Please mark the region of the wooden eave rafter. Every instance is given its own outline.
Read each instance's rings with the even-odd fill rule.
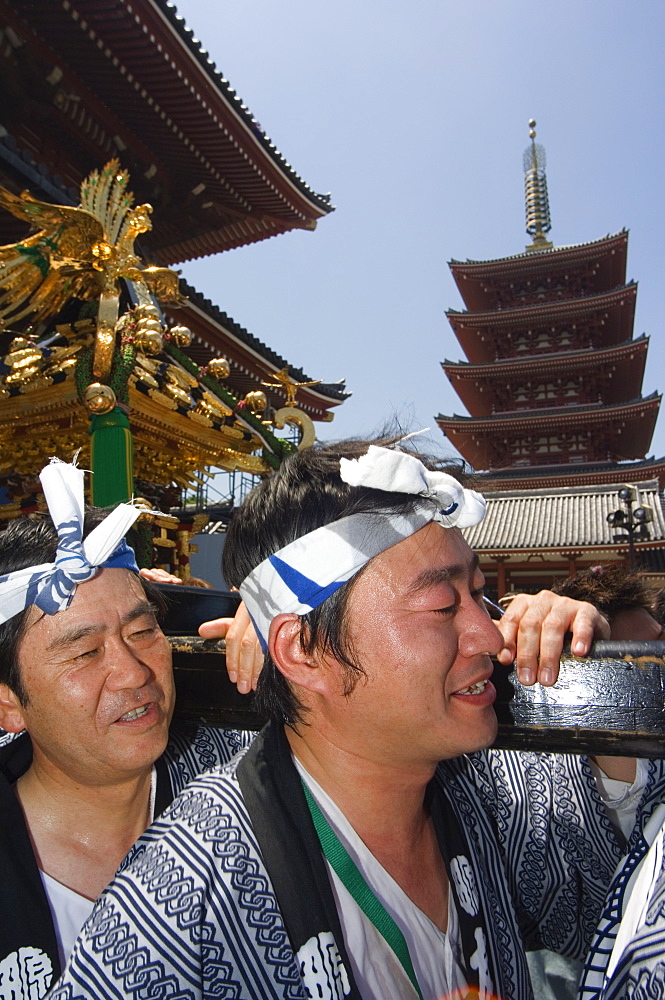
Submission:
[[[142,166],[164,187],[176,185],[178,195],[196,221],[189,232],[176,228],[164,242],[164,230],[155,229],[154,254],[167,263],[236,246],[295,228],[310,228],[331,209],[327,199],[312,192],[281,157],[225,82],[201,65],[156,0],[146,0],[133,8],[126,0],[13,0],[12,9],[50,46],[53,64],[92,82],[97,102],[107,107],[121,141],[136,158],[150,157]]]

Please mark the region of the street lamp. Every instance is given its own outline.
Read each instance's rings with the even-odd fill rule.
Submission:
[[[641,505],[633,506],[638,498],[638,493],[635,487],[627,485],[618,490],[618,494],[622,507],[608,514],[607,521],[610,525],[622,532],[613,534],[613,542],[624,542],[628,540],[630,565],[631,572],[635,569],[635,555],[634,540],[642,541],[648,539],[649,535],[647,524],[653,520],[653,511],[651,507]]]

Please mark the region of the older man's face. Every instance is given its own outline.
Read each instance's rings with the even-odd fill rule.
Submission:
[[[19,648],[19,669],[28,700],[21,710],[25,727],[31,735],[36,763],[83,783],[106,784],[133,777],[152,765],[165,749],[174,703],[174,691],[169,644],[158,625],[137,575],[122,569],[103,569],[90,581],[79,586],[68,609],[48,617],[32,607],[28,627]]]
[[[493,705],[496,691],[490,680],[493,668],[490,657],[503,646],[500,633],[487,614],[482,598],[483,577],[474,556],[457,529],[444,529],[434,522],[371,560],[356,580],[349,597],[346,620],[354,659],[366,671],[348,698],[338,695],[332,706],[335,723],[360,754],[400,765],[434,765],[438,760],[485,747],[493,741],[497,726]]]

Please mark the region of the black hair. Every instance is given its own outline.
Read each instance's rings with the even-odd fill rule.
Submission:
[[[231,520],[223,553],[223,574],[229,585],[237,587],[258,564],[294,540],[318,528],[352,514],[379,513],[408,514],[423,503],[422,496],[347,485],[340,477],[340,458],[361,458],[371,445],[396,446],[396,438],[382,438],[375,440],[347,440],[299,451],[288,457],[276,472],[251,492]],[[305,652],[316,650],[329,653],[345,668],[344,693],[348,696],[364,671],[356,661],[345,631],[346,609],[357,574],[323,603],[301,617],[300,643]],[[303,709],[294,691],[267,653],[259,679],[256,697],[257,710],[265,716],[282,718],[287,724],[301,723]],[[442,469],[460,480],[460,468],[408,450],[430,469]],[[396,450],[408,451],[398,445]]]
[[[53,562],[56,556],[58,541],[57,531],[49,514],[31,514],[15,518],[0,535],[0,576],[32,566]],[[26,609],[0,625],[0,683],[6,684],[14,693],[23,707],[28,704],[28,696],[22,681],[19,665],[19,647],[25,633],[30,609]],[[109,515],[110,509],[87,507],[84,518],[84,538]],[[148,599],[157,606],[158,615],[162,612],[164,604],[163,599],[158,589],[145,580],[139,579]]]
[[[644,577],[617,564],[607,566],[599,565],[578,572],[565,580],[555,582],[551,590],[557,594],[592,604],[612,623],[614,617],[621,612],[644,609],[652,613],[652,593]]]

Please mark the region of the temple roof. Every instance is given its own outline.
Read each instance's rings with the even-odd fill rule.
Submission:
[[[238,395],[260,388],[265,392],[270,403],[277,408],[284,405],[284,392],[256,384],[258,380],[270,380],[275,372],[287,367],[292,378],[298,382],[308,382],[312,379],[300,369],[293,366],[194,288],[181,279],[180,290],[188,298],[183,308],[171,311],[168,307],[165,311],[176,320],[190,327],[196,337],[186,352],[198,365],[205,365],[210,357],[223,353],[231,363],[233,391]],[[333,420],[329,409],[340,404],[351,395],[343,379],[338,382],[304,386],[298,389],[298,406],[316,420]]]
[[[477,526],[462,530],[466,540],[474,551],[490,553],[495,550],[536,553],[556,549],[582,552],[586,549],[605,547],[618,552],[622,548],[612,540],[617,529],[607,523],[607,515],[622,506],[617,492],[626,482],[616,481],[611,485],[591,487],[518,490],[484,493],[487,503],[487,515]],[[665,545],[665,518],[663,512],[662,495],[656,479],[637,483],[640,505],[653,508],[653,520],[649,525],[649,541],[635,543],[637,549],[653,547],[655,541]]]
[[[637,282],[631,281],[614,289],[597,294],[580,297],[564,297],[543,302],[531,303],[491,311],[447,310],[446,315],[453,328],[460,326],[469,327],[494,326],[492,327],[521,325],[551,319],[559,323],[568,318],[623,306],[626,301],[634,307],[637,291]],[[630,320],[632,330],[632,313]]]
[[[541,277],[550,281],[559,274],[567,284],[573,270],[582,268],[588,293],[604,291],[625,285],[628,231],[622,231],[593,242],[528,252],[508,257],[483,261],[450,261],[449,266],[460,293],[468,309],[478,311],[500,307],[500,300],[506,296],[509,300],[515,293],[510,282],[526,282]]]
[[[436,418],[440,425],[459,424],[460,428],[484,430],[489,429],[504,432],[508,430],[521,433],[524,426],[532,425],[539,430],[551,427],[574,426],[582,419],[586,422],[605,423],[611,415],[630,417],[644,417],[644,411],[658,410],[662,395],[656,391],[647,396],[620,404],[593,404],[538,410],[533,409],[524,414],[512,413],[504,418],[501,413],[479,418],[454,414],[450,417],[440,414]]]
[[[479,260],[468,258],[464,261],[451,258],[448,265],[460,273],[468,270],[480,273],[491,264],[491,272],[494,273],[496,269],[493,265],[505,265],[506,270],[514,270],[515,261],[519,264],[519,271],[528,270],[539,271],[552,269],[552,257],[559,259],[564,257],[578,259],[594,259],[597,254],[613,248],[613,244],[620,246],[627,245],[628,232],[626,228],[615,234],[608,234],[600,239],[583,243],[557,246],[539,251],[530,251],[504,257]]]
[[[481,364],[463,361],[455,362],[447,359],[441,364],[445,371],[462,379],[475,379],[481,377],[489,379],[503,379],[507,376],[518,378],[528,375],[551,374],[554,368],[557,372],[563,373],[569,370],[592,369],[614,361],[625,361],[633,355],[646,357],[650,338],[644,334],[637,338],[603,348],[593,348],[522,357],[512,357]]]
[[[542,405],[532,399],[512,406],[504,397],[510,387],[539,378],[559,384],[566,379],[576,379],[581,374],[594,374],[603,379],[603,398],[606,403],[617,402],[638,397],[641,391],[649,339],[644,336],[619,345],[601,349],[576,350],[536,356],[510,358],[486,364],[444,361],[442,366],[453,387],[466,407],[476,416],[488,415],[496,401],[498,410],[511,412],[528,409],[533,413]],[[596,383],[590,383],[588,389],[581,393],[581,398],[590,398],[590,394],[599,391]]]
[[[551,480],[556,480],[557,485],[567,489],[581,484],[592,485],[601,485],[613,483],[620,479],[625,482],[640,481],[646,477],[655,478],[665,487],[665,457],[657,458],[650,457],[639,461],[613,462],[607,461],[599,462],[569,463],[547,466],[515,467],[498,470],[492,470],[474,474],[480,491],[500,489],[530,489],[551,488]]]
[[[619,460],[639,459],[643,457],[650,443],[658,414],[661,398],[660,394],[654,393],[649,396],[618,404],[594,404],[493,414],[488,416],[472,417],[439,415],[436,419],[439,427],[472,466],[479,470],[497,469],[498,452],[509,442],[524,438],[534,441],[538,436],[567,433],[594,432],[589,442],[597,453],[590,457],[601,459],[608,454]],[[551,453],[545,452],[536,459],[531,454],[527,464],[541,467],[556,459]]]
[[[76,186],[91,168],[118,151],[132,171],[136,196],[154,205],[156,222],[152,235],[143,241],[157,263],[172,263],[256,241],[296,228],[314,229],[317,219],[333,210],[328,196],[315,193],[285,160],[166,0],[102,3],[97,0],[11,0],[0,0],[0,14],[20,41],[31,65],[13,59],[7,44],[5,69],[17,94],[26,94],[40,122],[40,130],[29,133],[29,122],[9,114],[3,123],[23,150],[61,134],[60,168],[66,187]],[[30,80],[40,80],[30,92]]]

